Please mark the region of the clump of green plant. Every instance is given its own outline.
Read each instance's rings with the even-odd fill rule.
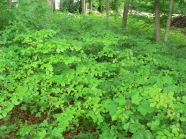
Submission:
[[[18,138],[65,138],[66,131],[78,131],[74,137],[79,138],[135,138],[186,138],[185,132],[186,110],[184,104],[186,100],[185,90],[186,86],[186,82],[185,74],[186,70],[185,57],[177,56],[169,51],[170,47],[165,43],[155,43],[149,40],[146,33],[142,33],[143,29],[151,33],[152,29],[145,25],[145,21],[141,21],[129,26],[129,28],[123,31],[116,27],[121,22],[114,19],[109,19],[92,16],[73,16],[64,14],[53,18],[51,29],[31,30],[27,28],[27,32],[15,34],[11,42],[5,42],[1,47],[0,58],[0,85],[2,86],[0,91],[2,96],[0,102],[1,107],[0,114],[0,119],[3,121],[4,125],[0,127],[0,136],[5,137]],[[130,31],[140,30],[135,34]],[[128,20],[131,22],[136,20],[132,18]],[[141,34],[139,38],[137,34]],[[15,113],[16,109],[19,113]]]

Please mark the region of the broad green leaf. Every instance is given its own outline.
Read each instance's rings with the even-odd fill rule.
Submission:
[[[129,129],[130,123],[125,123],[123,126],[124,129],[127,130]]]
[[[139,105],[139,103],[143,98],[138,94],[140,93],[135,93],[132,97],[132,103],[137,104],[135,105]]]
[[[62,136],[61,132],[62,134],[62,129],[61,128],[57,128],[55,127],[52,131],[52,135],[55,137],[59,137],[63,139]]]
[[[116,102],[121,106],[125,104],[126,101],[124,96],[122,95],[121,95],[113,100],[115,100],[115,102]]]
[[[45,138],[46,132],[44,129],[43,130],[38,133],[38,134],[40,138],[41,139]]]
[[[155,108],[151,107],[150,106],[150,102],[147,100],[143,100],[138,107],[138,110],[144,117],[147,113],[151,113],[155,111]]]
[[[133,133],[137,132],[140,127],[141,127],[140,123],[133,123],[135,124],[131,124],[130,127],[130,132]]]
[[[186,103],[186,96],[183,96],[182,99],[183,102]]]
[[[112,115],[116,113],[118,105],[115,101],[111,101],[109,105],[106,106],[106,110],[109,111],[110,115]]]

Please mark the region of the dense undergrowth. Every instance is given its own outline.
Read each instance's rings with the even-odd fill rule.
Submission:
[[[154,43],[154,26],[152,20],[138,16],[129,16],[128,27],[122,31],[121,27],[121,18],[111,17],[108,18],[101,15],[95,15],[85,16],[56,13],[49,19],[35,17],[27,14],[28,18],[23,20],[16,15],[17,19],[12,21],[9,26],[2,27],[0,41],[0,90],[1,94],[0,101],[0,136],[3,137],[25,139],[25,138],[36,139],[42,139],[46,138],[53,139],[69,138],[66,134],[73,134],[71,138],[86,139],[93,139],[97,138],[104,139],[129,138],[136,139],[149,139],[153,138],[162,139],[177,139],[186,138],[186,59],[185,51],[186,38],[180,31],[170,30],[169,41]]]

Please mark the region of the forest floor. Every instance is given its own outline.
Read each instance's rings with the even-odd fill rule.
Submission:
[[[0,120],[0,126],[6,124],[4,123],[9,123],[9,125],[13,125],[17,123],[32,125],[39,124],[43,122],[46,118],[50,118],[50,115],[45,110],[42,114],[41,112],[41,116],[39,117],[36,116],[36,113],[31,113],[31,109],[23,110],[22,110],[21,106],[27,103],[22,103],[20,104],[15,106],[11,112],[11,114],[9,116],[11,120],[6,121],[4,120]],[[74,127],[74,129],[71,129],[64,132],[63,135],[65,139],[71,139],[73,138],[81,132],[95,132],[95,127],[91,126],[89,126],[89,128],[85,130],[80,129],[81,126],[82,124],[83,126],[83,122],[80,121],[79,124],[80,126],[78,127]],[[13,128],[11,133],[10,131],[9,137],[2,137],[2,139],[16,138],[20,138],[18,137],[17,137],[16,133],[19,129],[21,127],[17,127],[17,128],[15,131]],[[186,34],[186,28],[184,28],[183,31],[181,31],[185,36]],[[61,113],[61,110],[57,110],[54,112],[58,113]],[[176,26],[176,27],[173,26],[172,29],[173,27],[176,30],[180,28]],[[50,121],[55,120],[54,118],[52,119],[51,117]],[[180,20],[176,19],[178,20],[176,21],[180,23]],[[186,23],[186,19],[184,22]],[[2,51],[1,49],[0,51]]]

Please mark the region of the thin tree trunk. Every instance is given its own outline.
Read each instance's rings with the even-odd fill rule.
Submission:
[[[90,7],[88,7],[90,11],[89,12],[90,15],[92,12],[92,0],[89,0],[89,5],[88,6]]]
[[[46,0],[46,5],[50,7],[51,9],[51,13],[55,12],[54,11],[54,0]]]
[[[82,14],[86,14],[86,4],[85,0],[81,0],[82,4]]]
[[[12,0],[7,0],[7,7],[10,8],[12,4]]]
[[[108,18],[109,14],[109,0],[106,0],[106,15]]]
[[[170,0],[169,10],[168,19],[167,20],[166,29],[164,37],[164,41],[167,41],[168,37],[168,34],[170,26],[172,14],[172,12],[174,0]]]
[[[56,10],[56,6],[55,8],[56,4],[55,6],[55,0],[53,0],[53,14]]]
[[[102,1],[103,0],[99,0],[99,4],[98,11],[102,13],[103,12]]]
[[[128,16],[129,8],[130,1],[126,1],[125,3],[124,1],[124,8],[123,15],[122,24],[122,28],[125,28],[127,24],[127,20]]]
[[[160,0],[155,0],[155,37],[156,41],[160,41]]]
[[[92,10],[92,0],[89,0],[89,9]]]

